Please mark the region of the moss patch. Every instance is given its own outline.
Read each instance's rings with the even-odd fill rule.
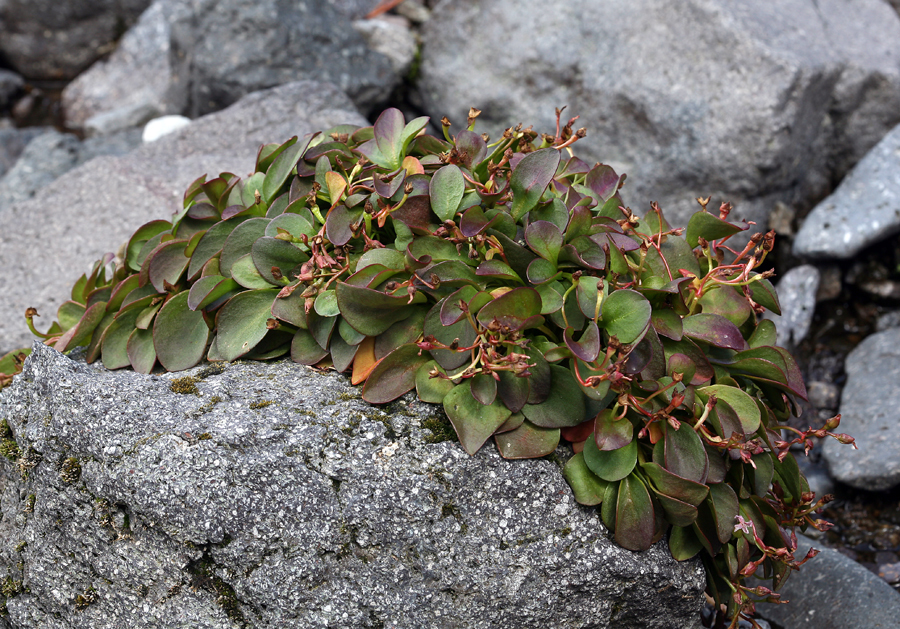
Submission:
[[[428,429],[432,434],[423,438],[426,443],[437,443],[447,441],[452,441],[457,440],[456,432],[448,418],[442,415],[429,418],[422,421],[422,427]]]
[[[82,470],[80,463],[75,457],[69,457],[64,461],[60,471],[60,479],[66,484],[72,484],[78,481],[80,478]]]
[[[196,385],[201,379],[195,376],[187,376],[179,378],[173,379],[170,384],[170,390],[175,393],[189,395],[187,394],[199,395],[199,391]]]

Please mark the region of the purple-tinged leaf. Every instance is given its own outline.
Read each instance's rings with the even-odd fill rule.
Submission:
[[[545,221],[536,221],[529,224],[525,231],[525,238],[530,248],[542,258],[550,262],[555,265],[561,248],[563,243],[563,237],[558,227],[552,223]]]
[[[759,280],[754,281],[750,284],[751,294],[754,301],[780,316],[782,313],[776,290],[769,280],[764,278]]]
[[[101,346],[101,359],[105,367],[111,370],[130,366],[131,363],[127,353],[127,343],[130,335],[135,328],[135,323],[140,311],[136,309],[122,314],[116,318],[105,331]]]
[[[554,148],[545,148],[530,153],[520,160],[513,168],[510,180],[510,186],[513,192],[513,200],[510,207],[510,213],[517,222],[525,214],[535,207],[555,174],[560,161],[560,152]]]
[[[477,401],[472,394],[470,379],[452,389],[444,398],[443,402],[444,410],[454,427],[464,450],[470,455],[474,455],[494,432],[508,419],[512,412],[496,399],[493,404],[486,406]]]
[[[431,360],[420,367],[416,372],[415,378],[417,395],[421,401],[428,403],[441,404],[445,396],[455,386],[452,382],[445,378],[439,377],[431,378],[430,373],[434,369],[447,375],[438,365],[435,361]]]
[[[171,297],[157,314],[153,328],[153,341],[158,360],[167,371],[180,371],[192,367],[204,357],[210,332],[201,311],[188,308],[188,292],[184,291]]]
[[[701,341],[717,347],[739,351],[744,350],[747,346],[739,330],[731,321],[720,315],[705,312],[685,317],[682,321],[684,335],[696,341]]]
[[[415,342],[421,337],[425,319],[428,309],[423,306],[418,306],[412,309],[412,314],[408,317],[395,323],[384,332],[375,338],[374,349],[375,359],[379,360],[400,346],[409,343]],[[341,331],[350,326],[342,319]]]
[[[602,348],[600,334],[597,324],[593,321],[588,321],[585,329],[578,342],[574,342],[574,336],[575,330],[570,327],[565,330],[564,337],[564,341],[566,345],[576,357],[587,363],[591,363],[596,360],[599,355]]]
[[[739,502],[737,496],[731,486],[726,483],[719,483],[709,486],[710,493],[708,503],[711,508],[715,522],[715,526],[718,539],[722,544],[726,543],[731,539],[734,532],[735,519],[739,512]]]
[[[631,474],[623,479],[619,484],[616,508],[616,521],[614,537],[616,543],[624,548],[634,551],[644,551],[650,547],[654,539],[656,517],[652,501],[646,487],[637,475]]]
[[[144,374],[149,374],[152,370],[156,362],[156,355],[153,340],[153,335],[151,330],[139,329],[134,329],[128,338],[126,346],[127,356],[132,367],[136,372]]]
[[[497,259],[483,261],[476,269],[476,275],[480,277],[487,277],[505,280],[509,280],[523,283],[518,274],[507,264],[501,260]]]
[[[455,143],[462,162],[467,169],[471,170],[480,164],[484,159],[487,154],[487,146],[482,137],[478,134],[472,131],[466,129],[459,132],[455,138]]]
[[[379,116],[374,125],[374,139],[379,151],[386,159],[391,169],[399,168],[403,146],[403,132],[406,125],[403,114],[397,108],[388,108]]]
[[[542,304],[540,296],[534,289],[527,287],[521,287],[509,291],[498,297],[486,305],[478,312],[477,319],[482,326],[487,327],[495,320],[501,325],[507,326],[512,330],[524,330],[526,325],[533,324],[535,316],[539,316]]]
[[[580,424],[585,418],[585,411],[584,398],[578,383],[568,369],[557,365],[550,365],[551,382],[548,394],[544,401],[538,404],[527,404],[523,407],[522,412],[528,420],[536,425],[548,428],[560,428]]]
[[[592,434],[585,442],[583,451],[585,462],[591,471],[604,480],[611,482],[617,481],[629,475],[634,468],[637,461],[637,441],[633,440],[626,445],[616,450],[600,451]]]
[[[566,235],[566,240],[570,241],[577,237],[590,235],[592,227],[592,216],[589,210],[583,206],[576,206],[572,211],[565,231]]]
[[[559,257],[561,261],[570,262],[590,269],[601,270],[606,267],[606,255],[600,245],[590,238],[585,236],[579,236],[561,248]]]
[[[601,451],[611,451],[627,446],[634,439],[634,425],[626,418],[614,419],[612,411],[604,408],[595,418],[593,435],[596,446]]]
[[[144,269],[146,269],[146,279],[160,293],[166,292],[166,284],[173,285],[177,284],[188,266],[190,260],[184,253],[187,244],[187,240],[170,240],[156,247],[148,256],[142,269],[141,278],[144,279]]]
[[[342,246],[349,242],[353,237],[353,231],[362,219],[363,213],[363,209],[357,209],[351,210],[342,204],[336,206],[330,210],[327,216],[325,225],[327,238],[334,246]]]
[[[470,238],[479,234],[496,222],[496,216],[494,220],[488,219],[481,207],[476,205],[465,211],[460,220],[459,227],[464,236]]]
[[[494,438],[501,456],[507,459],[521,459],[538,458],[554,452],[560,441],[560,430],[538,427],[525,420],[521,426],[511,431],[507,431],[500,434],[496,434]]]
[[[460,303],[465,305],[466,310],[468,310],[468,303],[479,291],[475,288],[471,286],[464,286],[448,296],[441,302],[440,315],[441,324],[447,326],[452,325],[459,321],[465,317],[466,312],[460,308]]]
[[[377,172],[373,173],[373,182],[376,194],[385,199],[389,199],[395,195],[403,186],[407,176],[407,171],[403,168],[399,168],[389,173],[383,174]]]
[[[353,286],[339,281],[336,285],[337,302],[343,317],[353,328],[367,336],[376,336],[384,332],[394,323],[405,318],[411,314],[407,297],[395,296],[367,288]]]
[[[675,373],[681,373],[684,383],[691,383],[696,372],[696,365],[687,355],[676,352],[670,355],[667,362],[666,373],[668,376],[673,377]]]
[[[304,329],[298,329],[295,333],[291,345],[291,358],[293,362],[305,365],[313,365],[319,362],[330,353],[321,347],[309,331]]]
[[[330,345],[330,353],[334,369],[339,373],[346,371],[352,364],[359,348],[359,345],[350,345],[339,335],[333,335]]]
[[[267,203],[271,203],[290,176],[293,170],[307,149],[313,136],[308,134],[302,141],[298,142],[296,135],[280,147],[280,152],[268,168],[263,186],[262,193]]]
[[[131,237],[126,247],[125,261],[128,268],[134,271],[140,271],[144,260],[140,256],[141,251],[146,243],[151,239],[160,235],[166,232],[172,228],[171,222],[160,220],[156,220],[145,224],[139,228]]]
[[[192,285],[188,293],[187,306],[190,310],[200,310],[218,300],[222,297],[240,290],[240,286],[233,279],[224,277],[219,275],[209,275],[201,278]]]
[[[497,382],[490,374],[476,374],[471,380],[471,391],[474,398],[480,403],[487,406],[493,403],[497,396]]]
[[[508,408],[514,413],[520,412],[528,400],[530,389],[530,377],[520,377],[508,371],[503,371],[498,374],[500,379],[497,384],[499,397]]]
[[[66,352],[76,347],[85,343],[105,316],[107,307],[107,302],[98,302],[85,309],[80,319],[61,336],[55,345],[55,349],[60,352]]]
[[[702,484],[706,482],[709,466],[707,454],[702,441],[689,422],[682,422],[677,430],[669,424],[662,424],[665,433],[664,442],[664,468],[675,475]]]
[[[265,235],[265,230],[271,219],[258,217],[245,220],[232,229],[222,245],[219,266],[220,274],[226,277],[231,277],[231,267],[238,259],[251,252],[252,246],[255,241]],[[205,236],[198,245],[198,251],[204,244]],[[207,236],[216,227],[216,225],[207,232]]]
[[[605,298],[602,304],[602,315],[599,323],[607,332],[610,336],[614,336],[622,343],[632,343],[642,335],[649,324],[652,310],[651,305],[644,296],[634,290],[618,290],[613,292]]]
[[[308,260],[308,256],[292,243],[279,239],[267,237],[261,237],[254,242],[251,248],[251,259],[260,276],[270,283],[279,286],[284,285],[295,279],[293,272],[304,262]],[[274,269],[276,268],[282,280],[275,277]]]
[[[695,556],[703,549],[703,545],[700,543],[695,534],[692,527],[687,527],[673,526],[669,538],[669,548],[672,555],[677,561],[685,561]]]
[[[463,319],[449,326],[441,324],[440,313],[443,302],[437,302],[426,315],[423,330],[425,336],[434,336],[436,340],[445,345],[451,345],[454,341],[458,342],[459,347],[468,347],[473,344],[476,338],[476,332],[467,319]],[[454,370],[471,360],[471,351],[458,351],[439,349],[428,350],[432,356],[442,368],[448,371]]]
[[[583,276],[578,279],[575,290],[578,307],[582,314],[589,320],[594,320],[598,314],[598,303],[601,290],[599,287],[600,278],[589,276]]]
[[[553,280],[562,274],[558,271],[555,264],[543,258],[535,258],[528,266],[526,273],[529,282],[534,285],[544,284]]]
[[[683,328],[681,316],[673,310],[669,308],[655,308],[651,314],[651,323],[657,333],[675,341],[680,341],[683,336]]]
[[[183,207],[187,208],[195,197],[203,191],[202,185],[205,183],[206,178],[206,174],[199,177],[189,184],[183,196]]]
[[[752,310],[747,299],[738,288],[720,284],[717,288],[708,291],[700,298],[699,303],[702,307],[704,313],[711,313],[720,315],[726,318],[736,326],[740,326],[752,315]]]
[[[189,218],[196,220],[218,220],[220,216],[220,212],[210,204],[206,203],[199,203],[191,206],[188,210],[186,216]]]
[[[715,395],[718,400],[714,410],[722,423],[722,437],[728,439],[732,431],[747,435],[755,433],[760,426],[761,416],[759,408],[752,397],[737,387],[717,384],[697,389],[697,392],[707,397]],[[728,422],[724,421],[724,414],[733,419]],[[734,425],[735,418],[739,424]]]
[[[612,167],[604,164],[596,164],[587,174],[585,178],[585,184],[596,196],[598,205],[602,205],[614,195],[620,187],[620,183],[624,178],[616,174]]]
[[[667,362],[673,354],[678,353],[686,355],[695,364],[695,373],[693,378],[688,383],[686,380],[684,384],[701,385],[707,382],[713,377],[715,373],[704,351],[699,348],[694,342],[687,338],[684,338],[680,341],[673,341],[669,339],[662,339]]]
[[[704,501],[710,492],[705,484],[692,481],[676,475],[654,462],[645,462],[640,465],[652,483],[654,489],[661,493],[696,507]]]

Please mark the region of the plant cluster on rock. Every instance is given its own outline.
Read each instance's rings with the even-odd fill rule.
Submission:
[[[107,368],[186,370],[202,360],[269,359],[289,354],[298,363],[349,372],[368,403],[386,403],[415,388],[422,401],[443,405],[465,451],[473,455],[492,437],[505,459],[551,455],[563,439],[576,451],[563,470],[580,504],[597,505],[620,546],[640,551],[668,534],[669,549],[678,560],[702,555],[710,594],[734,622],[758,600],[778,598],[770,588],[743,584],[750,574],[771,580],[776,590],[805,559],[795,558],[795,530],[825,525],[814,517],[824,500],[816,500],[788,449],[796,443],[811,447],[811,437],[834,436],[840,417],[786,440],[783,425],[807,390],[793,358],[776,344],[775,325],[758,317],[767,308],[779,314],[777,295],[760,266],[773,246],[774,233],[754,235],[733,249],[730,240],[750,225],[729,221],[730,204],[711,212],[705,198],[684,229],[670,226],[655,203],[642,217],[627,208],[618,193],[626,178],[605,164],[590,165],[571,155],[570,147],[586,133],[559,118],[552,135],[516,125],[494,140],[473,130],[479,111],[471,109],[466,127],[452,134],[450,121],[442,118],[443,139],[426,134],[427,117],[406,122],[399,110],[389,109],[370,127],[344,126],[260,148],[254,173],[245,180],[232,173],[196,179],[185,192],[183,208],[170,221],[156,220],[141,226],[116,256],[109,254],[78,281],[47,332],[34,328],[32,309],[26,315],[32,331],[62,353],[84,345],[88,362],[100,359]],[[0,371],[13,372],[22,355],[14,352],[0,361]]]

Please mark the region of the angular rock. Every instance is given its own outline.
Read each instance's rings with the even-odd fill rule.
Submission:
[[[376,18],[353,21],[353,26],[364,38],[368,47],[388,58],[396,75],[403,76],[408,72],[417,52],[417,44],[416,39],[410,29],[409,22],[404,18],[396,16],[383,16]]]
[[[662,542],[640,554],[620,549],[608,537],[597,510],[577,506],[556,462],[547,460],[505,461],[490,446],[471,458],[453,441],[436,442],[428,426],[446,421],[438,407],[425,405],[408,396],[382,409],[367,405],[344,376],[320,373],[287,361],[198,367],[186,375],[148,376],[84,365],[37,343],[21,377],[0,395],[0,416],[6,418],[20,454],[17,465],[3,462],[1,561],[14,586],[6,601],[10,624],[19,628],[52,625],[59,628],[190,627],[324,628],[329,627],[497,627],[696,628],[705,580],[699,561],[677,563]]]
[[[49,0],[4,0],[0,5],[0,52],[19,73],[30,79],[71,79],[93,62],[111,49],[111,44],[121,35],[122,29],[131,25],[149,4],[149,0],[68,0],[64,2]]]
[[[450,0],[440,3],[424,28],[420,87],[429,115],[438,120],[444,114],[461,130],[470,105],[482,109],[483,129],[495,137],[501,126],[520,121],[544,133],[555,129],[554,108],[569,105],[563,117],[581,115],[574,127],[585,126],[589,135],[576,146],[585,161],[603,161],[630,175],[624,198],[642,215],[657,200],[675,224],[681,224],[697,207],[694,197],[712,195],[716,201],[729,200],[737,206],[733,217],[753,219],[762,228],[770,208],[778,201],[806,209],[827,193],[832,182],[900,120],[900,18],[883,0],[862,0],[851,5],[838,1],[789,0],[775,4],[762,0],[736,3],[723,0],[621,0],[599,3],[592,0]]]
[[[820,276],[818,269],[811,265],[802,265],[791,269],[781,277],[776,286],[778,297],[782,312],[780,316],[767,311],[764,316],[776,323],[777,333],[777,344],[781,346],[796,345],[805,338],[809,330],[815,310],[816,298]]]
[[[802,567],[801,571],[790,576],[782,591],[782,598],[791,602],[787,605],[757,604],[757,613],[785,628],[796,629],[887,629],[897,627],[897,619],[900,615],[900,594],[879,577],[851,559],[802,535],[798,535],[799,550],[795,555],[802,558],[811,546],[821,550],[820,554]]]
[[[894,310],[879,316],[876,322],[876,331],[881,332],[893,328],[900,327],[900,310]]]
[[[126,123],[136,117],[140,119],[132,124],[139,125],[156,116],[179,112],[171,101],[169,92],[180,80],[173,72],[170,50],[171,25],[177,20],[189,18],[189,3],[183,0],[156,0],[140,17],[134,26],[123,36],[115,50],[107,60],[99,61],[63,89],[62,99],[67,125],[72,128],[83,128],[89,119],[93,119],[95,128],[105,120],[96,116],[112,116],[112,121]]]
[[[365,111],[386,98],[400,79],[387,57],[368,48],[362,36],[352,26],[347,16],[330,4],[312,0],[289,2],[282,0],[199,0],[192,4],[192,19],[179,21],[172,26],[171,53],[178,62],[176,73],[187,78],[188,88],[177,112],[192,118],[227,106],[250,92],[300,79],[331,81],[347,93],[358,107]]]
[[[870,335],[848,355],[845,364],[847,380],[842,393],[840,412],[842,416],[840,431],[855,436],[858,451],[830,439],[824,441],[823,454],[833,478],[857,488],[868,490],[886,490],[900,483],[900,449],[896,446],[900,440],[900,389],[897,385],[900,380],[900,354],[896,351],[900,343],[900,327]]]
[[[278,142],[343,123],[368,125],[341,91],[328,83],[298,82],[252,94],[227,110],[195,121],[191,125],[121,157],[101,157],[70,171],[37,193],[33,199],[7,207],[0,215],[0,295],[0,354],[30,344],[32,338],[24,324],[23,313],[27,307],[36,307],[44,318],[36,320],[42,329],[49,324],[77,277],[106,252],[115,251],[141,224],[154,219],[167,219],[182,203],[183,192],[190,182],[207,172],[211,177],[226,170],[244,177],[252,171],[260,144]]]
[[[99,138],[90,138],[82,142],[74,135],[61,133],[53,129],[48,129],[42,134],[35,137],[27,146],[15,164],[0,180],[0,215],[10,208],[12,204],[22,202],[32,198],[36,192],[76,166],[100,155],[123,155],[140,144],[139,131],[135,129]]]
[[[24,201],[33,197],[35,192],[56,179],[77,164],[80,141],[74,135],[61,133],[51,129],[31,140],[15,164],[0,180],[0,213],[5,212],[12,204]]]
[[[898,125],[875,146],[854,168],[831,195],[818,204],[806,218],[795,239],[793,249],[795,255],[811,258],[847,259],[854,256],[867,246],[884,239],[900,231],[900,125]]]

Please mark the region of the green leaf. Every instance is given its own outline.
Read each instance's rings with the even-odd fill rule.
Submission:
[[[698,506],[705,500],[709,492],[708,487],[704,484],[692,481],[672,473],[654,462],[646,462],[641,464],[641,468],[652,483],[657,492],[677,499],[689,505]],[[678,526],[687,526],[687,524],[681,524]]]
[[[340,314],[340,310],[338,307],[336,292],[333,290],[327,290],[318,294],[314,303],[314,307],[318,315],[325,317],[331,317]]]
[[[595,475],[587,466],[584,460],[583,453],[579,452],[569,459],[564,468],[563,474],[570,486],[577,502],[584,505],[591,506],[600,504],[609,483]]]
[[[251,252],[254,242],[265,235],[265,230],[271,219],[258,217],[246,220],[235,227],[227,237],[222,246],[219,265],[220,274],[226,277],[231,277],[231,267],[238,259]],[[204,243],[205,237],[198,246],[198,250]]]
[[[583,451],[585,462],[592,472],[602,479],[611,482],[623,479],[634,470],[637,459],[637,441],[633,440],[627,445],[616,450],[606,451],[600,451],[597,447],[593,434],[585,442]]]
[[[220,275],[207,275],[197,280],[191,287],[188,296],[187,305],[192,310],[196,310],[203,309],[229,294],[238,291],[240,287],[237,282],[230,278],[226,278]]]
[[[233,230],[247,218],[244,217],[236,217],[217,223],[209,228],[197,244],[190,261],[187,274],[189,278],[194,278],[200,273],[206,263],[220,252],[226,240]]]
[[[552,382],[549,388],[549,395],[541,402],[537,404],[527,404],[522,408],[522,412],[528,420],[538,426],[549,428],[559,428],[576,425],[585,420],[585,408],[584,397],[578,383],[568,369],[557,365],[550,365],[549,369],[551,374]]]
[[[651,319],[651,323],[658,334],[679,342],[683,335],[683,325],[681,316],[670,308],[656,308],[652,310]]]
[[[470,380],[466,380],[461,384],[454,387],[444,398],[443,403],[444,409],[455,429],[464,450],[470,455],[474,455],[494,432],[507,420],[512,413],[498,400],[487,406],[483,405],[472,396]]]
[[[629,444],[634,439],[634,427],[631,422],[627,418],[614,419],[610,409],[605,409],[597,415],[594,425],[594,440],[600,451],[610,451],[619,449]]]
[[[731,539],[734,532],[735,519],[739,512],[739,504],[737,496],[731,486],[726,483],[718,483],[710,486],[709,503],[714,516],[717,535],[720,542],[725,543]]]
[[[512,330],[520,330],[540,326],[543,322],[543,317],[539,316],[542,306],[541,298],[537,291],[529,287],[520,287],[506,292],[481,308],[477,315],[477,320],[482,326],[487,327],[495,320],[501,325],[507,326]]]
[[[249,352],[261,341],[268,331],[266,324],[267,320],[272,317],[271,310],[279,289],[264,289],[247,291],[237,294],[224,304],[218,314],[216,343],[219,354],[224,361],[232,361]]]
[[[268,281],[261,275],[253,261],[252,254],[249,253],[237,259],[232,265],[231,272],[233,280],[238,283],[241,287],[249,289],[262,289],[272,287],[273,283]]]
[[[689,220],[686,232],[686,239],[688,243],[692,248],[698,246],[699,237],[703,237],[708,241],[726,237],[742,231],[741,227],[722,220],[716,216],[704,211],[700,211],[693,214]]]
[[[670,425],[664,423],[665,439],[664,443],[665,463],[665,469],[673,474],[682,478],[702,484],[706,482],[709,468],[708,457],[702,441],[689,422],[682,422],[677,430]]]
[[[188,291],[182,291],[169,299],[157,314],[153,328],[153,341],[158,360],[167,371],[180,371],[192,367],[204,357],[210,332],[201,311],[188,308]]]
[[[528,225],[525,231],[525,238],[530,248],[542,258],[548,261],[555,266],[563,243],[563,235],[557,226],[552,223],[545,221],[534,221]]]
[[[685,561],[693,557],[703,549],[703,546],[697,538],[692,527],[688,527],[672,526],[669,542],[669,549],[676,561]]]
[[[782,315],[780,304],[776,290],[769,280],[763,278],[750,283],[751,295],[754,301],[768,309],[778,316]],[[756,274],[751,274],[752,278]]]
[[[490,374],[478,374],[471,378],[471,388],[473,397],[485,406],[492,404],[496,398],[498,389],[497,382]]]
[[[775,323],[767,319],[761,319],[748,340],[748,345],[753,349],[765,346],[773,346],[777,341],[777,333]]]
[[[648,549],[652,543],[655,530],[655,514],[651,498],[646,487],[637,475],[631,474],[623,479],[619,485],[617,497],[615,534],[613,539],[621,546],[632,551],[642,551]]]
[[[752,315],[752,310],[746,297],[737,288],[725,285],[712,285],[718,287],[706,291],[699,301],[704,313],[712,313],[720,315],[732,322],[736,326],[740,326]]]
[[[381,404],[389,402],[409,391],[415,387],[417,371],[430,360],[426,353],[421,351],[415,343],[410,343],[399,347],[379,361],[370,374],[363,388],[362,395],[363,399],[370,403]]]
[[[101,349],[101,357],[104,367],[111,370],[130,366],[131,363],[127,353],[127,345],[128,339],[135,327],[135,323],[140,312],[137,308],[118,315],[107,329],[102,340]]]
[[[295,333],[291,345],[291,359],[295,362],[305,365],[313,365],[317,363],[327,356],[329,352],[321,347],[309,331],[305,329],[298,329]]]
[[[718,417],[721,424],[722,438],[729,438],[733,432],[749,435],[755,433],[759,427],[761,419],[760,411],[753,398],[737,387],[725,385],[711,385],[697,389],[697,391],[707,397],[715,395],[718,401],[713,411]]]
[[[521,217],[535,207],[550,183],[557,170],[560,160],[560,151],[554,148],[546,148],[529,153],[516,165],[511,174],[509,185],[513,192],[513,200],[510,207],[510,213],[517,222]]]
[[[380,153],[386,158],[389,168],[394,170],[400,167],[401,155],[403,149],[405,122],[403,114],[398,109],[390,108],[382,112],[374,124],[374,140]]]
[[[153,342],[153,334],[151,330],[140,329],[136,328],[131,333],[127,341],[126,350],[129,361],[134,370],[139,373],[145,374],[149,374],[152,370],[156,362],[156,354]]]
[[[408,298],[404,296],[394,296],[378,291],[367,288],[352,286],[339,280],[336,284],[336,294],[338,306],[342,315],[353,328],[367,336],[376,336],[386,331],[392,324],[409,316],[411,312],[408,303]]]
[[[442,403],[445,396],[454,386],[451,381],[441,377],[431,378],[429,374],[432,370],[436,369],[442,373],[446,374],[436,361],[432,360],[423,365],[417,370],[415,379],[417,394],[420,400],[424,402],[438,404]]]
[[[172,223],[162,220],[154,220],[143,225],[132,235],[126,247],[125,261],[128,268],[135,272],[140,270],[142,262],[138,257],[145,243],[152,238],[172,229]]]
[[[604,299],[602,306],[602,314],[598,324],[605,329],[610,336],[614,336],[622,343],[628,344],[638,339],[644,332],[650,321],[652,310],[650,303],[644,296],[634,290],[616,290]]]
[[[105,302],[98,302],[86,309],[78,322],[67,330],[59,339],[55,345],[55,349],[60,352],[65,352],[80,345],[87,344],[93,332],[105,316],[107,303]]]
[[[267,281],[275,285],[283,285],[289,280],[294,281],[292,273],[304,262],[308,260],[307,254],[290,242],[270,237],[261,237],[254,242],[251,248],[251,254],[254,265],[259,275]],[[273,267],[277,269],[282,279],[276,279]]]
[[[464,194],[465,182],[462,172],[456,165],[448,164],[435,172],[429,183],[429,195],[432,210],[442,222],[453,219],[458,209]]]
[[[300,159],[307,149],[312,136],[308,135],[298,144],[296,135],[285,143],[280,153],[268,168],[262,190],[263,197],[269,204],[276,197]]]
[[[149,281],[159,293],[166,292],[165,284],[174,285],[178,283],[189,263],[189,258],[184,254],[187,243],[185,240],[172,240],[161,244],[148,255],[143,268],[147,268],[147,277]]]
[[[560,441],[560,430],[538,427],[525,420],[518,428],[511,431],[496,434],[494,438],[501,456],[507,459],[519,459],[538,458],[554,452]]]

